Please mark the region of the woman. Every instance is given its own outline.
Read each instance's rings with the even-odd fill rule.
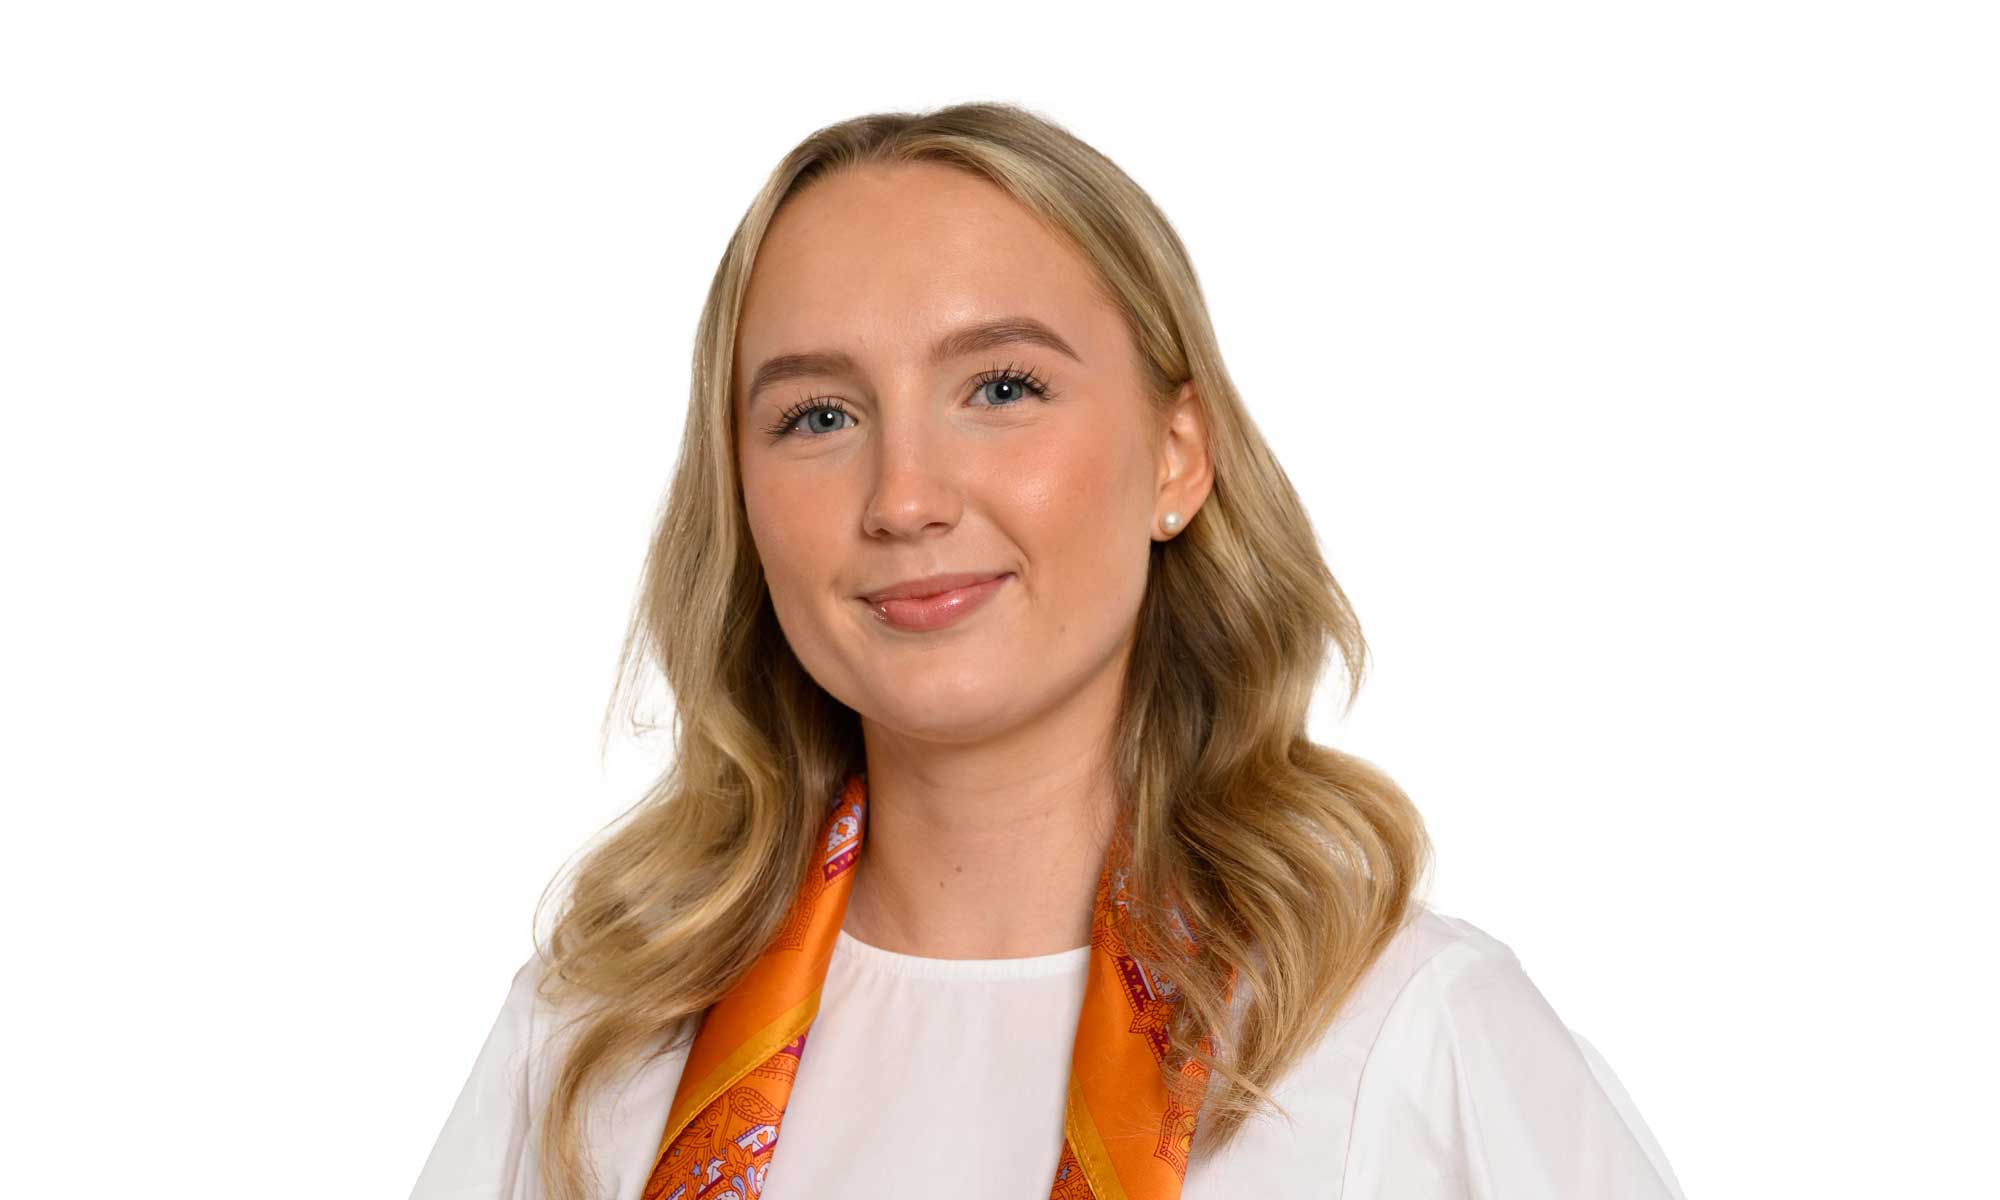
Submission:
[[[971,103],[928,113],[870,115],[817,131],[779,165],[727,246],[700,321],[686,434],[621,665],[622,688],[645,650],[665,673],[679,712],[674,766],[581,868],[544,949],[524,965],[414,1191],[419,1200],[449,1197],[1097,1197],[1677,1197],[1670,1170],[1603,1060],[1559,1022],[1503,943],[1418,901],[1429,845],[1410,800],[1371,765],[1305,739],[1308,704],[1331,643],[1358,688],[1365,643],[1295,494],[1228,381],[1186,252],[1161,212],[1116,166],[1057,126],[1012,106]]]

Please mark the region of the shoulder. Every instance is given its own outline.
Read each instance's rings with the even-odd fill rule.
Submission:
[[[1325,1120],[1345,1120],[1352,1110],[1354,1098],[1370,1074],[1397,1076],[1404,1067],[1412,1037],[1426,1035],[1439,1044],[1464,1023],[1453,1018],[1456,1010],[1475,1008],[1496,992],[1512,992],[1516,998],[1533,990],[1510,947],[1478,926],[1416,902],[1376,957],[1366,966],[1313,1046],[1276,1083],[1280,1107],[1288,1111],[1299,1105],[1318,1110]]]
[[[1468,921],[1441,913],[1422,903],[1414,903],[1409,914],[1348,995],[1331,1035],[1372,1043],[1391,1014],[1408,1015],[1415,1009],[1435,1009],[1443,1002],[1476,1004],[1481,994],[1534,989],[1511,946]]]
[[[551,967],[539,948],[515,969],[487,1036],[436,1141],[412,1195],[412,1200],[540,1200],[540,1146],[552,1084],[593,1012],[587,1004],[556,1004],[542,987]],[[676,1087],[688,1046],[670,1030],[654,1036],[638,1059],[613,1072],[589,1102],[590,1118],[581,1147],[602,1184],[618,1195],[636,1194],[651,1167],[660,1129]]]
[[[541,992],[548,962],[537,949],[514,969],[498,1011],[493,1021],[482,1056],[490,1054],[497,1060],[493,1065],[504,1070],[510,1083],[525,1084],[531,1076],[538,1076],[543,1059],[548,1055],[550,1033],[559,1023],[560,1016]]]
[[[1361,1086],[1421,1088],[1433,1073],[1456,1084],[1465,1081],[1467,1060],[1511,1054],[1517,1062],[1484,1064],[1534,1069],[1531,1058],[1583,1061],[1574,1037],[1534,983],[1511,946],[1478,925],[1419,903],[1352,991],[1336,1024],[1337,1035],[1367,1049]]]
[[[515,969],[501,1003],[412,1192],[412,1200],[509,1200],[529,1188],[535,1157],[530,1135],[535,1125],[534,1100],[545,1076],[546,1041],[553,1014],[539,991],[546,963],[537,950]]]
[[[1419,906],[1356,989],[1351,1014],[1360,1070],[1353,1082],[1352,1156],[1347,1165],[1354,1195],[1425,1195],[1412,1173],[1478,1194],[1678,1197],[1678,1185],[1650,1131],[1603,1057],[1558,1016],[1509,945],[1468,921]]]
[[[1378,986],[1394,985],[1398,991],[1417,978],[1482,974],[1501,977],[1522,973],[1521,963],[1510,945],[1467,920],[1441,913],[1424,903],[1414,903],[1411,912],[1371,969]]]

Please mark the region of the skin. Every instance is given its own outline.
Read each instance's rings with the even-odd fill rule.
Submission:
[[[783,632],[809,674],[862,719],[870,787],[869,833],[844,924],[854,938],[896,952],[944,958],[1003,958],[1052,953],[1088,944],[1092,899],[1111,832],[1113,801],[1105,755],[1149,567],[1149,543],[1169,537],[1158,519],[1173,510],[1190,524],[1212,486],[1208,434],[1190,382],[1163,420],[1147,400],[1133,340],[1118,312],[1099,295],[1088,260],[997,186],[946,166],[861,167],[819,180],[781,209],[761,247],[746,296],[735,356],[736,445],[747,517]],[[1012,571],[983,608],[945,629],[914,634],[885,624],[859,596],[894,582],[947,571]],[[1038,344],[1012,343],[932,362],[932,343],[969,322],[1024,314],[1054,329],[1081,361]],[[758,366],[775,356],[826,349],[852,355],[854,369],[787,380],[746,396]],[[847,415],[815,409],[775,441],[769,429],[803,400],[839,405]],[[1032,372],[1053,395],[978,378],[1008,367]]]

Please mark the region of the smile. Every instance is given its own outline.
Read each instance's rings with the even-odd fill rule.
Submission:
[[[930,632],[952,626],[978,609],[1014,577],[1009,572],[983,582],[967,585],[922,597],[905,597],[862,602],[884,623],[901,631],[914,632]]]

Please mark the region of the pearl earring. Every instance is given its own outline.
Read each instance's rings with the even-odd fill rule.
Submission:
[[[1163,515],[1162,524],[1166,532],[1170,534],[1175,533],[1180,527],[1182,518],[1178,512],[1170,511]]]

